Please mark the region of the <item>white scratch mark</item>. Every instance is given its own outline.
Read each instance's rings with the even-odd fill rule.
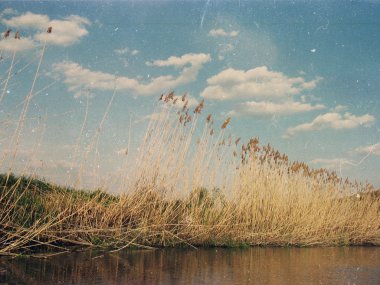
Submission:
[[[340,176],[344,176],[342,174],[342,166],[345,164],[347,164],[351,166],[357,167],[361,165],[373,152],[372,150],[370,151],[363,157],[362,158],[360,161],[356,162],[351,160],[352,161],[341,161],[339,165],[339,170]]]
[[[330,22],[327,18],[327,21],[325,25],[323,25],[319,26],[316,30],[316,32],[322,30],[327,30],[329,27]]]
[[[203,24],[205,16],[206,15],[207,9],[211,1],[212,0],[207,0],[206,4],[203,11],[200,24],[200,27],[203,28]]]

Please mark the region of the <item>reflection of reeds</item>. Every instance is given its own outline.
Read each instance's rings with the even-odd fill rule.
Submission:
[[[63,284],[179,284],[251,284],[250,280],[255,280],[259,284],[289,284],[289,279],[294,284],[350,284],[353,278],[357,284],[379,284],[380,278],[376,271],[380,265],[378,249],[362,247],[354,248],[320,248],[314,249],[292,248],[264,248],[259,247],[248,249],[244,248],[224,249],[200,249],[132,250],[115,253],[98,253],[90,251],[53,256],[47,259],[25,258],[0,260],[0,267],[6,270],[3,282],[34,285],[41,284],[55,284],[59,281]],[[341,267],[344,263],[344,273],[340,270],[331,270],[336,267]]]
[[[184,245],[299,245],[306,246],[319,245],[326,246],[337,245],[380,244],[380,195],[375,194],[370,186],[341,180],[336,174],[323,169],[315,170],[300,162],[292,162],[269,144],[262,146],[257,138],[253,138],[238,148],[239,138],[233,139],[231,135],[224,136],[229,119],[225,121],[218,135],[209,136],[213,129],[211,116],[199,131],[197,125],[200,114],[195,111],[193,119],[187,123],[176,118],[188,116],[189,110],[179,111],[172,103],[175,99],[174,95],[169,97],[158,119],[150,123],[144,140],[140,148],[140,157],[125,185],[129,190],[120,195],[111,195],[99,190],[91,192],[62,188],[36,179],[1,175],[0,216],[0,252],[5,255],[36,248],[65,249],[67,245],[96,246],[109,246],[116,249],[134,246],[142,247]],[[349,195],[354,191],[362,191],[360,199]],[[100,124],[100,129],[109,110],[108,108]]]

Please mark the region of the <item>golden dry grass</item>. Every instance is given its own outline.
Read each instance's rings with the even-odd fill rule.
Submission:
[[[75,246],[99,246],[119,250],[127,247],[186,246],[239,246],[254,245],[293,246],[380,245],[380,195],[371,186],[340,179],[336,174],[323,169],[315,170],[300,162],[292,162],[269,145],[262,146],[257,138],[253,138],[243,145],[240,139],[227,133],[231,119],[227,118],[221,123],[216,123],[211,115],[203,116],[204,100],[191,110],[188,95],[175,96],[174,92],[160,96],[158,110],[159,115],[150,121],[137,155],[136,163],[126,163],[120,179],[119,195],[112,195],[103,191],[85,191],[61,187],[30,177],[21,176],[15,177],[11,173],[23,137],[29,108],[34,97],[51,85],[34,92],[46,46],[44,42],[39,56],[26,65],[30,65],[34,60],[38,62],[30,90],[21,104],[22,108],[8,145],[8,153],[2,154],[0,165],[3,169],[10,169],[7,174],[0,175],[0,255],[10,255],[41,249],[65,251]],[[90,160],[94,154],[93,166],[100,164],[98,146],[104,123],[110,111],[116,92],[116,86],[94,135],[87,148],[81,152],[80,145],[87,121],[88,103],[80,133],[73,151],[75,158],[81,158],[77,177],[71,173],[66,180],[75,185],[80,185]],[[15,51],[11,58],[10,66],[5,75],[0,100],[1,104],[10,82],[13,78],[16,55]],[[2,40],[7,40],[11,31],[6,31]],[[49,26],[47,33],[54,33],[54,29]],[[129,141],[126,155],[130,155]],[[95,169],[92,177],[97,178]]]
[[[137,162],[122,182],[122,194],[112,195],[100,190],[90,192],[59,187],[37,179],[5,175],[1,176],[0,215],[0,254],[15,254],[35,249],[68,250],[74,245],[108,247],[114,251],[129,247],[193,246],[240,246],[244,245],[301,246],[380,245],[380,196],[371,186],[343,180],[325,169],[313,170],[303,163],[289,161],[288,157],[275,150],[269,145],[261,146],[258,139],[254,138],[245,144],[240,144],[240,139],[226,134],[229,118],[220,125],[215,124],[209,115],[204,118],[201,113],[204,106],[203,100],[191,114],[186,100],[180,100],[185,107],[175,107],[179,98],[171,94],[161,97],[163,107],[159,117],[151,121],[141,144]]]

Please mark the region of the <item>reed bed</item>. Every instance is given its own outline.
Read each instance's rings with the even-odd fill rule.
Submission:
[[[293,162],[270,145],[261,145],[257,137],[245,143],[228,132],[231,119],[227,118],[218,123],[210,114],[204,114],[205,101],[201,101],[195,108],[190,108],[188,95],[177,96],[172,92],[160,96],[155,112],[157,116],[150,121],[134,162],[127,162],[120,178],[118,194],[112,194],[104,190],[82,190],[78,188],[90,156],[94,151],[94,165],[100,163],[98,149],[101,132],[115,96],[116,87],[99,124],[97,131],[82,155],[79,147],[86,124],[88,112],[88,100],[86,107],[86,113],[74,151],[75,156],[83,157],[77,177],[68,176],[75,188],[64,187],[47,182],[33,174],[29,176],[12,174],[12,168],[21,142],[30,104],[41,91],[34,91],[40,68],[46,48],[46,41],[37,60],[38,64],[30,90],[25,97],[15,130],[9,144],[8,154],[2,154],[0,165],[10,170],[0,176],[0,255],[14,255],[33,252],[37,250],[65,251],[78,247],[99,247],[116,250],[132,247],[147,248],[173,246],[329,246],[356,245],[380,245],[380,194],[371,185],[343,180],[334,173],[323,169],[312,169],[302,162]],[[10,66],[2,83],[1,104],[15,65],[15,53],[13,53]],[[50,26],[46,33],[53,33]]]
[[[160,117],[150,122],[137,161],[121,184],[125,188],[122,194],[114,195],[101,190],[89,191],[61,187],[36,178],[3,174],[0,181],[0,254],[14,254],[42,249],[65,251],[75,246],[95,246],[118,250],[129,247],[202,246],[250,246],[259,245],[282,246],[315,246],[380,245],[380,195],[371,186],[342,180],[334,173],[323,169],[315,170],[302,163],[289,161],[287,156],[276,151],[269,145],[262,146],[255,137],[243,145],[239,139],[226,134],[229,119],[219,126],[212,122],[212,116],[202,116],[203,101],[192,111],[186,107],[186,96],[180,97],[171,93],[162,98]],[[182,98],[184,107],[179,108],[173,104]]]

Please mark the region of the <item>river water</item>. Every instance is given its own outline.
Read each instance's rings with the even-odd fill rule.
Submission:
[[[63,254],[47,258],[0,258],[0,284],[115,284],[267,284],[355,284],[376,285],[380,284],[380,247],[347,247],[345,248],[256,248],[234,249],[213,248],[201,249],[168,249],[146,250],[128,250],[110,253],[90,251]]]

